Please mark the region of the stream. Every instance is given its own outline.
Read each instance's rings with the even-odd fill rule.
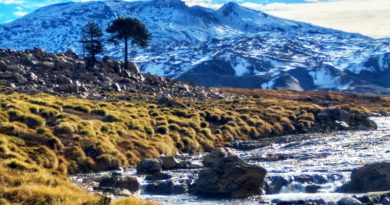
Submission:
[[[259,148],[245,151],[241,150],[235,150],[241,157],[250,163],[259,165],[265,168],[268,172],[266,179],[266,194],[260,197],[255,197],[247,199],[232,199],[228,200],[214,199],[206,199],[187,194],[171,195],[157,195],[146,192],[144,188],[149,182],[141,178],[141,187],[140,196],[145,199],[156,201],[165,205],[193,205],[200,204],[215,205],[230,204],[234,205],[269,204],[276,201],[308,200],[317,200],[321,199],[326,202],[334,202],[351,194],[335,193],[336,188],[348,181],[352,170],[365,164],[390,159],[390,117],[376,117],[371,119],[378,124],[378,129],[374,131],[346,131],[293,135],[264,139],[256,142]],[[174,183],[180,183],[195,180],[199,169],[181,169],[163,172],[172,175]],[[111,172],[102,172],[100,173],[79,175],[70,177],[75,182],[92,190],[92,185],[102,177],[109,176]],[[201,164],[202,155],[191,156],[191,163],[196,164]],[[135,175],[135,169],[127,169],[125,175]]]

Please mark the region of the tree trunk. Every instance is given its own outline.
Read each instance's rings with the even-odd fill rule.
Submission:
[[[89,67],[88,65],[89,69],[91,69],[92,70],[94,66],[94,57],[95,53],[94,55],[93,40],[93,35],[91,31],[90,36],[90,48],[89,63]]]
[[[126,36],[125,41],[125,56],[124,69],[127,70],[128,66],[128,39]]]

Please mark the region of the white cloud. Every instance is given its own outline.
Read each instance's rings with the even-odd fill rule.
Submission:
[[[21,4],[26,2],[23,0],[0,0],[0,4]]]
[[[350,32],[355,32],[370,36],[379,38],[384,37],[390,37],[390,0],[335,0],[324,2],[319,2],[316,0],[308,0],[313,3],[297,3],[293,4],[275,3],[266,5],[244,2],[242,5],[255,9],[261,10],[276,16],[307,22],[318,25],[345,31]]]
[[[17,11],[13,13],[14,15],[19,17],[24,16],[28,14],[28,12],[21,11]]]

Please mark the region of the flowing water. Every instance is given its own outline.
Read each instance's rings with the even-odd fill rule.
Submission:
[[[337,200],[348,194],[335,193],[335,189],[349,180],[351,170],[367,163],[376,162],[390,159],[390,117],[377,117],[372,119],[378,124],[378,130],[372,131],[346,131],[312,134],[295,135],[273,138],[272,140],[266,139],[260,142],[261,148],[248,151],[236,151],[239,155],[250,163],[257,164],[267,169],[268,173],[266,178],[267,186],[267,194],[260,198],[233,200],[228,200],[206,199],[200,198],[186,194],[162,196],[163,195],[151,195],[142,190],[140,194],[142,198],[154,200],[164,204],[184,205],[207,204],[213,205],[224,204],[259,204],[261,201],[266,203],[276,199],[288,201],[289,200],[297,200],[322,199],[328,202]],[[199,170],[194,169],[190,170],[178,170],[167,172],[173,175],[174,181],[178,181],[193,180]],[[201,156],[195,156],[192,163],[200,163]],[[129,170],[127,174],[131,175],[135,174],[135,170]],[[143,185],[148,182],[142,180]],[[79,176],[72,179],[81,178]]]

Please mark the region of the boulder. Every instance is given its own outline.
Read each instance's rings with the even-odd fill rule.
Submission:
[[[57,83],[61,85],[72,85],[73,83],[72,79],[69,78],[63,75],[59,75],[58,77],[57,75],[56,82]]]
[[[346,192],[353,192],[358,193],[367,192],[386,191],[390,191],[390,161],[382,161],[384,162],[379,162],[365,165],[365,166],[356,169],[352,171],[351,177],[351,181],[347,184],[341,187],[339,191]]]
[[[176,168],[178,166],[179,162],[176,158],[171,156],[166,156],[168,157],[160,157],[159,159],[161,163],[162,167],[162,168],[167,170]]]
[[[101,188],[105,187],[109,187],[116,188],[125,189],[133,193],[139,191],[140,187],[140,184],[137,178],[128,176],[118,176],[114,175],[108,178],[105,178],[100,181],[99,186]]]
[[[178,194],[182,194],[186,192],[187,190],[187,185],[185,184],[176,184],[169,180],[170,181],[162,181],[156,182],[149,184],[146,185],[145,190],[146,192],[154,194],[163,195]]]
[[[238,198],[251,196],[261,194],[261,189],[263,185],[266,173],[265,169],[259,166],[248,164],[229,149],[225,148],[218,148],[206,156],[203,162],[206,167],[204,170],[200,171],[198,178],[191,187],[191,191],[196,195],[212,197],[225,197]]]
[[[345,197],[341,199],[337,202],[337,205],[361,205],[362,203],[358,200],[354,198],[350,197]]]
[[[25,77],[18,73],[14,73],[13,75],[13,79],[14,78],[16,83],[20,84],[24,84],[28,82],[28,81]]]
[[[137,173],[140,174],[156,174],[160,172],[161,172],[162,168],[160,161],[155,159],[145,159],[138,163],[137,166]]]
[[[222,160],[232,159],[233,160],[240,161],[241,163],[245,163],[245,161],[238,157],[238,155],[228,148],[217,148],[204,157],[202,162],[205,167],[213,167],[217,165],[217,163],[221,161]]]

